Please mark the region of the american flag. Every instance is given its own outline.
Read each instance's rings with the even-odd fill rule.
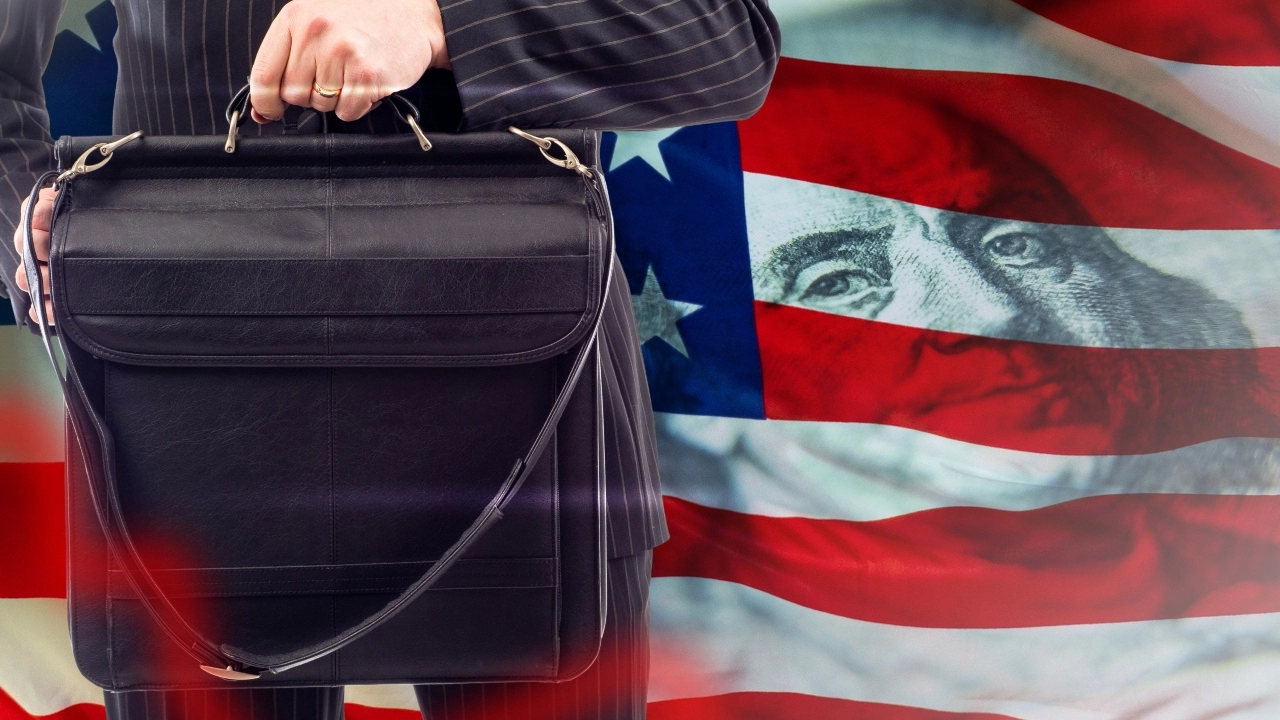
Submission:
[[[762,112],[742,123],[610,136],[603,153],[658,420],[671,541],[657,550],[652,588],[653,651],[650,715],[656,720],[857,718],[871,720],[1183,720],[1280,717],[1280,255],[1280,8],[1274,0],[775,0],[786,56]],[[101,718],[100,693],[77,675],[66,640],[58,402],[31,338],[8,332],[0,344],[0,549],[0,720]],[[347,713],[356,720],[407,720],[417,715],[408,688],[349,688]],[[68,23],[46,82],[75,83],[74,74],[54,77],[60,51],[111,63],[109,43],[85,44],[86,31]],[[85,16],[102,39],[109,17]]]

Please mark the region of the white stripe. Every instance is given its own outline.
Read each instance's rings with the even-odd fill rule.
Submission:
[[[75,667],[68,634],[65,601],[60,599],[0,599],[0,687],[28,713],[38,716],[51,714],[75,704],[86,703],[103,704],[102,691],[83,678]]]
[[[908,326],[1011,339],[1090,346],[1170,348],[1280,346],[1280,230],[1188,231],[1101,228],[1006,221],[935,209],[835,187],[757,173],[744,173],[747,220],[755,298]],[[807,235],[848,233],[858,229],[880,236],[855,237],[841,244],[802,242]],[[1021,254],[999,256],[997,241],[1017,236],[1024,245]]]
[[[1116,93],[1172,118],[1224,144],[1272,164],[1280,165],[1280,125],[1274,121],[1280,111],[1280,68],[1199,65],[1158,59],[1119,48],[1052,22],[1008,0],[911,0],[844,0],[774,0],[783,20],[783,54],[794,57],[837,63],[924,70],[952,70],[1029,75],[1077,82]]]
[[[1244,438],[1221,440],[1144,456],[1059,456],[990,448],[896,427],[867,424],[738,419],[658,413],[656,417],[665,494],[710,507],[763,516],[871,521],[941,507],[972,506],[1013,511],[1029,510],[1085,497],[1131,493],[1280,494],[1280,441]]]
[[[346,687],[345,694],[345,703],[378,708],[415,710],[419,708],[412,685],[354,685]]]
[[[951,711],[1002,713],[1027,720],[1116,720],[1145,717],[1166,720],[1276,718],[1280,712],[1280,614],[1203,618],[1093,625],[987,630],[924,629],[867,623],[814,611],[737,584],[694,578],[659,578],[652,582],[653,654],[649,701],[748,691],[789,692]]]

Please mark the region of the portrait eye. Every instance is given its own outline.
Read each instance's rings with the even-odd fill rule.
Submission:
[[[841,270],[824,274],[808,285],[801,299],[818,298],[828,298],[862,291],[871,286],[872,282],[866,273],[852,270]]]
[[[1036,264],[1043,260],[1046,253],[1045,245],[1041,239],[1029,233],[1016,231],[1002,233],[989,236],[983,242],[983,247],[992,258],[1001,264],[1013,266],[1023,266]]]
[[[839,259],[821,262],[807,268],[797,276],[793,297],[802,305],[835,313],[872,317],[881,310],[892,296],[893,290],[888,281],[848,260]]]

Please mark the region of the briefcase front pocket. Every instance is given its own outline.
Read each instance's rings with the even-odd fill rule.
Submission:
[[[563,680],[585,670],[598,652],[604,609],[602,414],[595,336],[612,249],[604,190],[527,154],[528,146],[462,137],[432,165],[336,167],[334,142],[383,160],[421,151],[397,136],[243,140],[235,161],[208,155],[240,182],[232,199],[200,173],[174,178],[173,153],[191,153],[192,139],[151,138],[59,193],[51,261],[56,318],[76,391],[69,394],[70,609],[74,650],[83,674],[107,689],[229,687],[213,669],[247,685]],[[383,196],[433,199],[396,210],[401,238],[388,238],[377,207],[364,204],[372,177]],[[456,178],[469,149],[515,169],[500,178]],[[340,647],[325,648],[401,599],[438,564],[443,570],[417,595]],[[508,204],[516,191],[556,228],[513,221]],[[595,136],[577,133],[576,148],[592,158]],[[155,233],[189,233],[184,242],[156,243]],[[477,236],[478,254],[457,236],[466,227]],[[269,159],[297,165],[285,177]],[[212,233],[214,227],[241,229],[237,236]],[[129,222],[125,210],[146,207]],[[64,138],[64,155],[79,150]]]

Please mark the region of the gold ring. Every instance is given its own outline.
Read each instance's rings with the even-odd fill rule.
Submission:
[[[341,92],[341,88],[337,89],[329,89],[319,86],[318,83],[313,83],[313,91],[322,98],[333,98],[338,96]]]

